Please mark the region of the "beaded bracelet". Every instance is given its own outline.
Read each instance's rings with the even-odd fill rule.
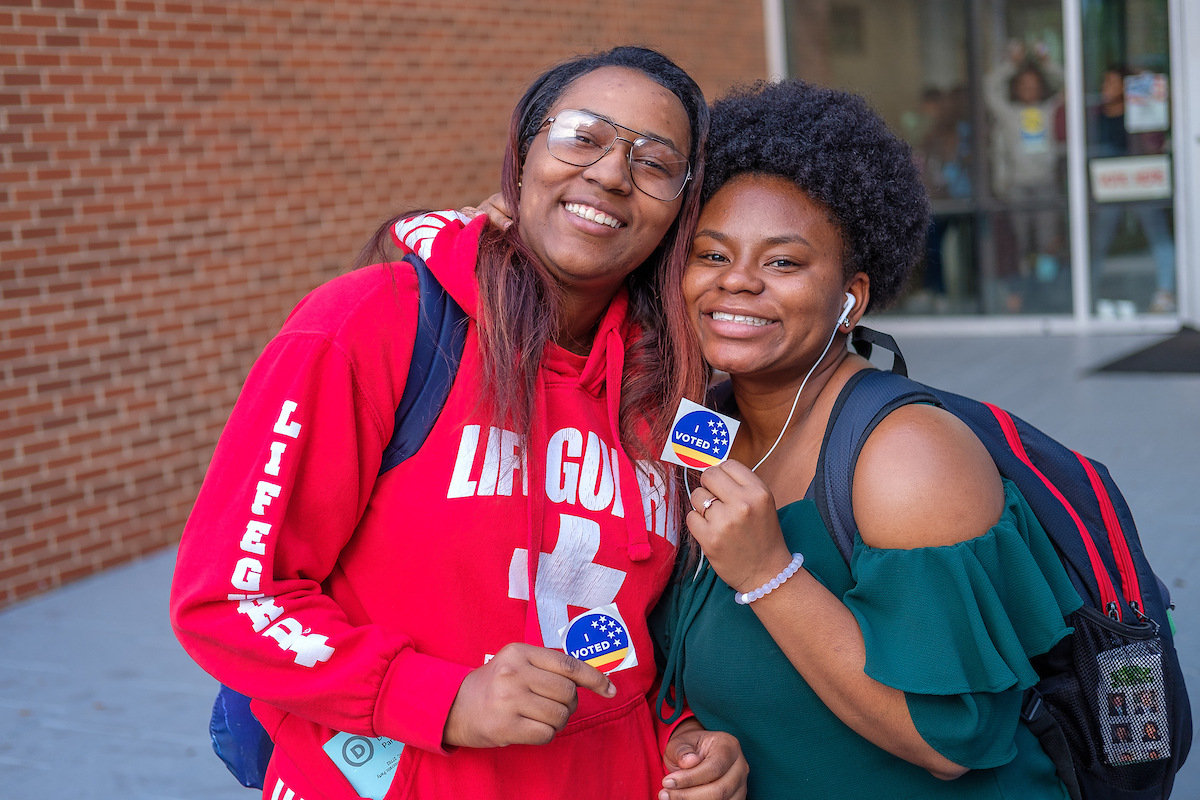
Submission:
[[[803,564],[804,558],[801,553],[793,553],[793,558],[789,564],[781,573],[759,588],[747,593],[734,593],[735,602],[742,605],[747,605],[761,598],[780,586],[796,573]]]

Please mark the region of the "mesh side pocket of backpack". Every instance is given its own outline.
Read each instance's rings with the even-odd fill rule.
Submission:
[[[1088,785],[1134,791],[1164,782],[1171,761],[1172,721],[1168,710],[1172,707],[1175,689],[1171,672],[1164,667],[1163,643],[1154,624],[1126,625],[1085,606],[1067,619],[1076,630],[1070,639],[1072,670],[1045,680],[1043,699],[1062,728],[1070,748],[1084,797],[1089,797]]]

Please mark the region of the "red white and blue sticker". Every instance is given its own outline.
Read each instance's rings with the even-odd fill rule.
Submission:
[[[562,629],[563,649],[566,653],[594,667],[604,673],[611,673],[631,668],[637,665],[636,651],[627,626],[624,622],[615,604],[608,604],[585,612],[572,620]]]
[[[727,458],[740,423],[736,420],[706,408],[684,398],[678,410],[666,444],[661,455],[662,460],[684,466],[702,470],[720,463]]]

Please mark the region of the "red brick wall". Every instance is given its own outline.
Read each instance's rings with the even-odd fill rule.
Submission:
[[[117,0],[0,0],[0,547],[0,606],[158,548],[177,539],[217,438],[254,357],[303,293],[342,271],[380,220],[403,208],[460,206],[494,190],[510,108],[528,79],[559,58],[621,43],[645,43],[661,48],[692,73],[710,96],[732,83],[765,74],[760,1],[456,2],[189,2]]]

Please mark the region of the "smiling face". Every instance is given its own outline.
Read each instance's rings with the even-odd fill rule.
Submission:
[[[661,242],[681,209],[683,196],[667,203],[653,198],[634,187],[628,168],[628,142],[617,141],[602,159],[585,168],[561,162],[547,151],[545,127],[532,140],[523,166],[520,202],[520,232],[524,241],[564,288],[569,298],[585,298],[607,304],[629,273],[642,264]],[[683,153],[690,153],[689,119],[680,100],[670,91],[638,71],[607,66],[585,74],[571,83],[550,109],[550,117],[565,109],[583,110],[643,134],[666,141]]]
[[[834,330],[848,290],[856,295],[858,309],[867,302],[867,278],[862,272],[847,280],[844,274],[842,237],[823,209],[788,179],[773,176],[741,175],[724,185],[703,208],[684,280],[684,296],[706,360],[716,368],[737,376],[776,377],[782,381],[802,376],[821,353]]]

